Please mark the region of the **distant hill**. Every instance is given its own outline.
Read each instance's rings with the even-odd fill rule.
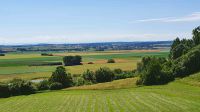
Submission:
[[[173,41],[146,41],[142,42],[111,42],[93,43],[86,43],[68,44],[47,44],[43,43],[39,44],[21,45],[0,45],[0,53],[11,52],[19,52],[36,51],[45,51],[43,52],[52,51],[98,51],[115,50],[132,50],[149,49],[157,49],[168,48],[171,46],[172,42]]]

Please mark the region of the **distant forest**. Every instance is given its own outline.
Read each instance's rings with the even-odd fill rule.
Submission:
[[[44,44],[26,45],[0,45],[0,53],[15,52],[21,52],[42,51],[48,52],[46,51],[65,51],[69,52],[78,51],[98,51],[115,50],[134,50],[151,49],[157,49],[166,48],[170,48],[172,41],[152,41],[150,42],[114,42],[96,43],[91,43],[73,44]]]

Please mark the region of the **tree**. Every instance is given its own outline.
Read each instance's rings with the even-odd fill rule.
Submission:
[[[52,83],[57,82],[62,84],[64,86],[62,87],[67,87],[71,86],[72,82],[72,78],[70,74],[67,74],[65,68],[63,66],[59,66],[59,68],[58,66],[54,72],[53,71],[51,78],[50,76],[49,81]]]
[[[173,72],[173,74],[177,77],[184,77],[196,72],[200,71],[200,45],[197,46],[193,48],[187,53],[181,57],[174,61]]]
[[[35,91],[34,87],[33,87],[31,82],[20,79],[13,79],[13,80],[9,82],[9,90],[11,95],[15,95],[30,94],[35,93]]]
[[[153,61],[149,62],[146,68],[142,73],[140,76],[140,83],[146,85],[151,85],[164,84],[172,80],[173,80],[173,76],[168,72],[164,72],[162,69],[162,65],[159,61],[155,60],[151,60]]]
[[[189,49],[189,47],[188,47],[184,44],[180,44],[178,45],[171,51],[172,57],[172,59],[176,59],[181,56],[187,53]]]
[[[175,47],[181,43],[180,39],[179,38],[178,36],[173,42],[171,48],[171,50],[175,48]]]
[[[113,80],[114,78],[114,72],[113,74],[112,70],[108,69],[110,68],[104,67],[99,69],[95,72],[96,81],[100,83],[101,82],[108,82]]]
[[[173,41],[173,43],[170,50],[170,58],[174,60],[180,57],[185,54],[191,49],[195,46],[194,45],[193,40],[189,39],[185,39],[179,40],[181,39],[177,38]]]
[[[141,62],[139,63],[137,63],[137,72],[141,72],[145,70],[146,69],[148,64],[153,61],[157,61],[161,63],[162,64],[163,64],[168,61],[166,59],[161,57],[157,58],[158,57],[154,57],[146,56],[148,57],[143,57]]]
[[[193,40],[195,44],[195,45],[199,45],[200,43],[200,26],[196,28],[195,28],[192,33],[193,35]]]
[[[170,58],[173,59],[174,59],[173,56],[174,58],[173,52],[174,54],[174,50],[181,42],[178,36],[173,42],[170,49]]]
[[[90,82],[95,83],[96,78],[95,77],[95,73],[94,72],[89,70],[88,68],[87,71],[85,71],[82,75],[83,79]]]
[[[82,59],[82,57],[77,55],[78,56],[67,56],[63,57],[63,61],[65,66],[79,65],[81,65]]]
[[[7,84],[0,84],[0,98],[7,97],[11,96],[10,95],[10,93],[9,88]]]
[[[72,60],[73,64],[74,65],[81,65],[82,59],[82,57],[77,55],[73,57],[73,62]]]

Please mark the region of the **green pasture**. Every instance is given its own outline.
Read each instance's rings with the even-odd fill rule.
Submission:
[[[42,111],[49,112],[53,112],[57,111],[62,112],[118,112],[200,112],[200,89],[198,86],[194,86],[186,83],[187,81],[192,79],[185,79],[180,79],[174,82],[172,82],[166,85],[137,87],[133,86],[131,88],[123,89],[94,90],[70,90],[48,91],[26,96],[17,96],[8,98],[4,98],[0,99],[0,112],[38,112]],[[117,83],[113,86],[118,86]],[[197,74],[199,78],[200,74]]]
[[[62,60],[62,56],[41,56],[38,54],[9,54],[4,57],[0,57],[0,67],[17,66],[27,66],[33,64],[40,64],[54,61],[61,62]],[[94,61],[98,59],[102,59],[119,58],[131,59],[134,58],[140,58],[144,56],[152,56],[163,57],[167,57],[169,53],[170,52],[165,51],[165,52],[132,52],[126,52],[118,54],[107,54],[101,55],[101,53],[100,53],[96,55],[89,55],[91,53],[88,53],[88,55],[84,55],[81,57],[83,57],[83,61]],[[78,55],[78,53],[75,54]]]
[[[49,77],[54,70],[55,70],[56,66],[31,66],[29,65],[38,64],[42,64],[52,62],[62,62],[62,57],[65,55],[81,55],[83,59],[83,65],[73,66],[68,66],[66,67],[67,71],[73,74],[81,74],[88,69],[93,70],[99,69],[101,67],[108,67],[112,69],[120,68],[124,70],[134,70],[136,67],[137,62],[139,62],[142,56],[151,56],[166,57],[169,53],[168,51],[154,52],[140,52],[120,51],[110,51],[108,52],[83,52],[77,53],[79,52],[72,53],[74,52],[68,53],[55,53],[54,52],[55,56],[42,56],[38,53],[26,53],[22,54],[14,53],[8,54],[4,57],[0,57],[0,82],[10,80],[14,78],[18,78],[31,79],[36,78]],[[121,61],[111,64],[106,63],[106,60],[111,58],[121,60]],[[86,64],[89,62],[94,62],[94,64]]]

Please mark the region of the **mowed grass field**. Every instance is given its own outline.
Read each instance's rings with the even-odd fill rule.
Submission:
[[[4,98],[0,99],[0,111],[3,112],[64,112],[200,112],[200,87],[197,85],[191,85],[192,80],[197,84],[199,81],[200,73],[199,73],[183,79],[179,79],[166,85],[152,86],[147,86],[139,87],[135,86],[135,79],[128,79],[118,80],[118,82],[114,81],[109,83],[102,83],[97,85],[96,91],[93,87],[79,87],[80,90],[76,90],[79,88],[73,88],[65,90],[53,91],[49,92],[49,91],[44,92],[26,96],[17,96],[8,98]],[[121,89],[114,89],[114,87],[118,87],[122,83],[124,84]],[[94,84],[90,86],[95,86]],[[125,87],[129,88],[123,89]],[[86,90],[81,90],[83,88]],[[106,88],[109,86],[110,88]]]
[[[54,56],[41,56],[40,53],[16,53],[6,54],[6,56],[4,56],[0,57],[0,82],[11,80],[11,79],[16,78],[30,79],[43,78],[49,77],[54,70],[55,70],[56,66],[31,66],[29,65],[35,64],[39,64],[51,62],[62,62],[62,60],[63,56],[72,55],[81,55],[83,59],[83,65],[74,66],[70,66],[66,67],[66,70],[72,74],[81,74],[88,69],[93,70],[99,69],[101,67],[108,67],[112,69],[120,68],[124,70],[133,70],[136,68],[137,62],[139,62],[143,56],[153,56],[164,57],[168,56],[169,52],[164,50],[124,50],[120,51],[113,51],[91,52],[72,52],[54,53],[53,52]],[[109,64],[107,63],[107,59],[111,59],[111,58],[115,59],[116,63]],[[86,64],[89,62],[93,62],[95,64]]]

